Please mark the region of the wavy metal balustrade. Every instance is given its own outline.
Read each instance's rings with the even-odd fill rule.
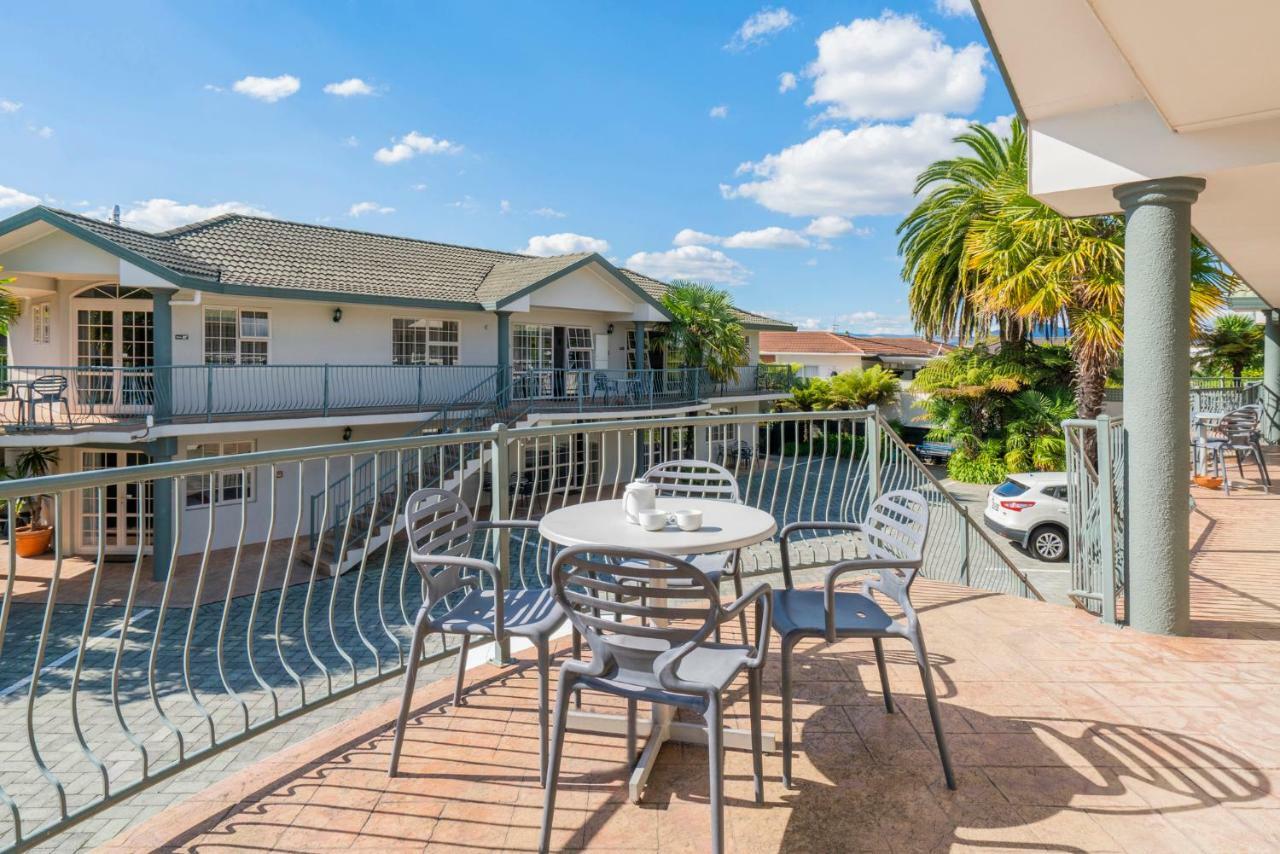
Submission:
[[[719,461],[738,475],[747,501],[774,514],[780,524],[799,519],[855,520],[877,491],[911,486],[927,494],[934,512],[926,558],[926,576],[1024,596],[1038,594],[873,411],[672,418],[454,433],[155,464],[0,483],[11,531],[18,497],[48,494],[53,519],[72,506],[91,508],[87,533],[102,545],[89,559],[71,557],[59,546],[50,560],[21,561],[8,550],[0,616],[0,849],[25,849],[48,840],[79,821],[274,726],[402,672],[421,587],[400,543],[363,548],[349,573],[327,576],[318,554],[299,562],[308,529],[305,483],[330,480],[370,456],[376,484],[385,466],[415,468],[419,485],[451,486],[482,518],[534,518],[563,503],[617,496],[623,484],[655,462],[690,455]],[[152,582],[143,538],[135,538],[127,564],[107,560],[108,499],[122,487],[137,495],[171,495],[175,520],[174,570],[163,583]],[[490,556],[515,585],[545,585],[550,548],[537,537],[497,535],[473,544],[473,554]],[[817,536],[795,543],[797,564],[815,564],[858,553],[858,542],[845,536]],[[324,530],[339,518],[344,552],[357,521],[357,503],[348,495],[343,514],[325,498],[318,524]],[[777,566],[777,546],[769,543],[744,555],[747,573],[765,573]],[[431,461],[444,455],[477,461],[464,478],[451,478]],[[388,498],[394,516],[408,497],[406,480],[395,476]],[[212,494],[223,503],[187,508],[188,497]],[[444,654],[437,639],[426,655]]]
[[[1126,608],[1125,522],[1126,514],[1126,447],[1122,419],[1100,416],[1097,420],[1074,419],[1063,422],[1066,445],[1069,515],[1069,554],[1072,583],[1071,595],[1077,604],[1111,624],[1123,621]]]

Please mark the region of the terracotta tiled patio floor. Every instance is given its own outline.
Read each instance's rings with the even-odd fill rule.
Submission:
[[[797,683],[797,789],[782,789],[778,753],[765,756],[766,804],[752,802],[749,753],[728,752],[727,839],[730,850],[788,852],[982,850],[1119,851],[1274,851],[1280,848],[1280,525],[1280,497],[1201,495],[1194,563],[1195,638],[1160,638],[1108,627],[1075,610],[923,582],[916,589],[960,786],[952,793],[943,783],[916,672],[904,648],[890,647],[890,679],[901,712],[885,715],[873,656],[866,642],[802,645]],[[468,674],[475,689],[466,707],[452,709],[444,682],[420,690],[398,779],[386,777],[393,705],[377,707],[169,809],[110,843],[110,849],[257,850],[521,850],[535,847],[540,815],[534,699],[536,680],[526,655],[521,667],[502,672],[485,665]],[[700,746],[667,745],[641,805],[626,801],[623,739],[569,736],[554,841],[558,848],[703,851],[708,845],[705,754]],[[765,727],[776,732],[780,718],[776,661],[766,678]],[[729,717],[745,727],[745,685]]]

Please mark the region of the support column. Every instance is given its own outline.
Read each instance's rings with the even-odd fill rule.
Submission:
[[[504,407],[509,403],[511,386],[511,347],[510,312],[498,311],[497,316],[497,357],[499,372],[497,394],[499,407]]]
[[[648,368],[648,360],[645,329],[644,323],[640,321],[634,321],[634,342],[636,357],[636,369],[643,370]]]
[[[152,324],[153,328],[153,364],[155,368],[153,376],[153,414],[157,423],[163,423],[171,417],[173,409],[173,380],[172,375],[173,353],[173,332],[171,300],[173,292],[168,290],[153,290]]]
[[[166,477],[153,480],[152,542],[153,546],[153,580],[163,581],[169,576],[174,546],[174,512],[175,492],[174,479]],[[153,440],[146,448],[152,462],[167,462],[175,458],[177,441],[173,438]]]
[[[1113,190],[1125,213],[1124,414],[1128,474],[1127,559],[1129,593],[1127,606],[1130,625],[1139,630],[1159,634],[1186,634],[1189,627],[1189,460],[1190,406],[1187,392],[1190,370],[1190,207],[1206,184],[1202,178],[1174,177],[1122,185]]]
[[[1271,309],[1264,312],[1265,322],[1263,383],[1261,391],[1261,401],[1264,407],[1262,427],[1265,440],[1273,444],[1280,443],[1280,309]]]

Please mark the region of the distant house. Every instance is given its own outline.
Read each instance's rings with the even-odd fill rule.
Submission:
[[[849,370],[862,369],[878,364],[892,371],[905,381],[913,379],[918,369],[933,357],[952,351],[953,346],[912,336],[872,336],[820,331],[763,331],[760,337],[760,358],[761,362],[799,365],[801,375],[808,377],[826,377]]]
[[[674,365],[652,334],[670,319],[661,301],[668,285],[590,253],[544,257],[233,214],[154,234],[59,210],[38,206],[0,222],[0,262],[23,311],[12,326],[0,392],[0,450],[42,445],[59,449],[59,472],[76,471],[488,426],[497,421],[520,423],[720,412],[758,412],[788,392],[786,371],[756,362],[760,332],[795,328],[770,318],[739,310],[749,354],[735,381],[714,384],[703,370]],[[107,494],[105,550],[129,552],[136,538],[175,529],[169,508],[176,502],[191,518],[181,528],[180,554],[202,547],[203,509],[225,504],[230,515],[242,493],[255,499],[255,475],[225,473],[218,484],[190,478],[177,502],[124,488]],[[58,528],[66,552],[92,552],[96,547],[94,498],[64,505]],[[340,490],[345,472],[313,471],[300,484],[304,502]],[[215,548],[235,543],[236,523],[218,523]],[[253,514],[249,542],[264,535],[265,514]]]

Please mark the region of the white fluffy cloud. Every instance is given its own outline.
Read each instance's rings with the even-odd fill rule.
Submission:
[[[685,228],[676,234],[673,240],[673,245],[680,247],[684,246],[703,245],[717,243],[722,239],[718,236],[688,228]]]
[[[439,139],[421,134],[416,131],[412,131],[397,140],[393,138],[391,146],[380,148],[374,153],[374,158],[377,162],[385,164],[394,164],[411,158],[419,154],[437,155],[442,154],[455,154],[461,151],[463,147],[445,139]]]
[[[550,207],[540,207],[530,212],[537,216],[549,218],[562,219],[568,216],[563,212]]]
[[[721,104],[711,108],[708,115],[712,118],[723,119],[728,117],[729,111],[729,106]]]
[[[726,285],[738,285],[744,282],[749,273],[745,267],[722,252],[705,246],[687,245],[672,250],[660,252],[636,252],[627,259],[625,266],[662,280],[683,279]]]
[[[797,77],[795,73],[787,71],[780,74],[778,78],[779,82],[778,91],[784,94],[796,88],[797,84]]]
[[[766,7],[747,18],[724,47],[728,50],[737,51],[763,44],[776,34],[790,28],[798,19],[784,7],[774,9]]]
[[[234,82],[232,86],[233,91],[264,102],[273,103],[295,94],[300,88],[300,80],[296,77],[288,74],[274,77],[247,76]]]
[[[875,335],[914,334],[914,327],[909,315],[888,315],[874,311],[860,311],[851,313],[838,315],[835,318],[836,325],[851,332]]]
[[[380,205],[379,203],[371,201],[364,201],[353,204],[348,211],[348,215],[352,217],[358,217],[368,213],[387,214],[394,213],[396,208]]]
[[[22,103],[6,99],[0,99],[0,113],[12,113],[16,112],[22,108]]]
[[[550,256],[591,252],[602,254],[608,251],[609,245],[606,240],[572,233],[559,233],[530,237],[527,245],[522,251],[526,254],[541,256]]]
[[[916,176],[928,164],[954,153],[952,138],[967,128],[969,121],[925,113],[906,125],[875,124],[844,131],[830,128],[805,141],[740,166],[737,172],[751,179],[737,185],[721,184],[721,193],[727,198],[749,198],[772,210],[796,216],[834,216],[845,217],[897,213],[910,206]]]
[[[826,106],[823,117],[839,119],[901,119],[925,112],[944,113],[967,113],[977,107],[985,88],[986,48],[974,42],[958,50],[948,45],[938,31],[925,27],[919,19],[886,11],[878,19],[857,19],[846,25],[827,30],[817,39],[818,56],[805,73],[814,80],[814,90],[806,103]]]
[[[183,204],[170,199],[157,198],[137,202],[122,211],[121,218],[124,225],[145,231],[162,231],[228,213],[237,213],[255,216],[272,217],[269,212],[249,204],[235,201],[207,205]],[[110,208],[98,208],[86,213],[99,219],[110,220],[111,212]]]
[[[37,205],[41,202],[37,197],[0,184],[0,209],[11,208],[25,208]]]
[[[809,243],[805,236],[794,230],[777,226],[772,226],[756,230],[741,231],[729,236],[719,236],[686,228],[677,233],[673,239],[673,245],[680,247],[703,247],[709,245],[721,245],[728,248],[751,249],[778,249],[807,247]]]
[[[815,237],[826,239],[834,238],[855,230],[853,225],[847,218],[831,215],[817,217],[809,223],[805,230],[806,233]]]
[[[325,93],[341,97],[365,96],[374,94],[374,88],[359,78],[350,78],[342,81],[327,84],[322,88]]]
[[[941,14],[948,17],[961,17],[963,16],[974,17],[975,13],[972,4],[972,0],[935,0],[935,8]]]

